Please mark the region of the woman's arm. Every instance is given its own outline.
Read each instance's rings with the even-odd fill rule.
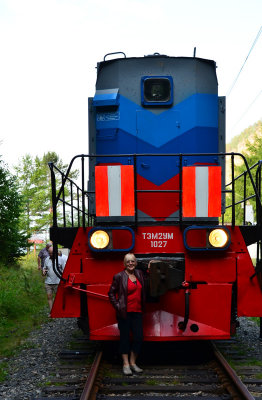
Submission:
[[[108,293],[109,299],[114,308],[117,309],[118,307],[118,300],[116,295],[120,294],[119,293],[119,279],[116,278],[116,276],[114,276],[113,279],[111,286]]]

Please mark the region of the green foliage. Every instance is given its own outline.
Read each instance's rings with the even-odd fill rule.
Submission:
[[[256,322],[254,323],[258,326],[260,326],[260,317],[248,317],[254,322]]]
[[[234,152],[238,151],[239,147],[243,147],[243,145],[247,144],[252,136],[256,134],[259,130],[261,132],[262,121],[261,120],[250,126],[243,131],[238,135],[233,138],[229,144],[227,144],[227,152]]]
[[[23,345],[24,338],[28,335],[31,330],[47,320],[48,310],[46,295],[44,288],[43,278],[37,269],[37,263],[35,258],[26,256],[14,267],[0,266],[0,355],[3,357],[11,356],[18,346]],[[7,367],[7,363],[0,363],[0,381],[5,378]]]
[[[23,200],[23,205],[22,224],[28,236],[32,234],[30,227],[30,221],[33,216],[32,211],[32,206],[34,197],[37,191],[37,187],[33,185],[34,175],[34,164],[31,155],[27,155],[23,157],[22,161],[16,169],[17,175],[19,179],[19,184],[20,192],[22,196]]]
[[[38,307],[39,297],[45,298],[43,286],[43,280],[37,268],[37,264],[36,260],[28,262],[26,259],[20,262],[20,266],[16,267],[0,267],[0,320],[4,319],[5,320],[16,318],[21,318],[19,317],[28,314],[29,308],[34,313]]]
[[[257,123],[243,131],[239,136],[235,137],[227,147],[227,151],[241,152],[245,157],[250,168],[260,160],[262,160],[262,121],[258,121]],[[246,187],[245,197],[247,198],[251,197],[247,203],[253,205],[254,215],[256,215],[256,201],[254,188],[248,174],[244,174],[246,170],[245,164],[243,162],[235,167],[235,177],[239,176],[243,174],[240,178],[235,181],[235,202],[241,202],[244,198],[244,187]],[[244,212],[243,203],[236,206],[236,223],[241,226],[244,223],[243,219]],[[256,182],[256,176],[257,166],[251,170],[251,173],[254,183]],[[225,220],[228,222],[231,221],[231,208],[227,212]],[[226,204],[228,205],[232,203],[232,198],[229,194],[226,199]],[[245,178],[246,180],[246,186],[245,183]]]
[[[22,198],[17,189],[17,182],[16,177],[9,172],[1,159],[0,162],[0,250],[0,262],[4,262],[13,261],[23,254],[23,250],[26,246],[26,233],[21,230],[20,219],[22,212]]]
[[[160,383],[156,380],[152,379],[148,379],[148,381],[147,379],[145,383],[147,383],[145,384],[152,386],[157,385]]]
[[[246,158],[249,164],[250,165],[251,165],[255,164],[258,160],[262,160],[262,121],[260,122],[255,124],[254,127],[255,130],[250,141],[248,142],[247,143],[247,151]]]
[[[23,221],[28,235],[31,236],[36,231],[46,231],[52,224],[52,207],[51,184],[50,172],[48,164],[49,162],[53,162],[61,171],[66,171],[67,167],[55,152],[49,152],[42,157],[43,158],[37,156],[34,158],[28,154],[22,158],[22,160],[15,169],[16,170],[19,181],[20,192],[24,200],[24,204]],[[77,176],[77,174],[74,170],[70,175],[71,178]],[[61,182],[58,181],[58,187]]]
[[[262,157],[262,121],[254,125],[250,131],[249,141],[246,142],[246,149],[244,155],[250,168],[259,161]],[[255,194],[253,186],[249,177],[247,175],[246,186],[246,197],[253,196]],[[244,194],[243,192],[244,184],[244,175],[237,183],[236,188],[236,192],[238,196],[243,198]],[[239,175],[244,172],[245,172],[246,168],[244,163],[237,168],[237,172]],[[254,183],[256,182],[256,175],[257,167],[253,169],[252,168],[251,173]],[[256,210],[256,198],[253,198],[248,201],[252,204],[254,210]]]

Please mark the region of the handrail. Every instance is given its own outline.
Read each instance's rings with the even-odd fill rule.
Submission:
[[[225,207],[225,209],[232,208],[240,204],[244,204],[243,223],[245,226],[246,216],[246,201],[256,198],[256,207],[257,219],[257,223],[259,223],[260,219],[258,216],[258,214],[262,215],[261,198],[261,187],[259,191],[259,186],[261,186],[261,174],[259,182],[257,178],[258,169],[261,169],[261,165],[262,161],[257,162],[250,167],[248,165],[246,160],[244,156],[241,156],[244,160],[247,169],[235,178],[232,172],[232,177],[233,177],[232,181],[226,184],[225,187],[232,186],[232,193],[235,193],[234,186],[235,186],[235,182],[239,180],[240,178],[244,177],[244,183],[243,187],[244,191],[243,199],[236,202],[233,198],[231,205]],[[254,194],[247,197],[246,192],[247,178],[247,174],[248,174],[254,190]],[[256,183],[255,183],[250,171],[257,167],[256,176]],[[238,152],[234,154],[239,154]],[[232,167],[233,170],[233,164]]]
[[[250,167],[249,168],[250,171],[254,168],[260,164],[258,163],[261,163],[262,161],[258,161],[258,162],[254,164]],[[237,178],[241,178],[246,172],[247,174],[247,171],[242,172],[240,175],[239,174]],[[228,186],[232,184],[232,180],[231,182],[230,182],[225,186]],[[234,154],[236,154],[235,152]]]
[[[134,169],[135,209],[135,224],[137,225],[138,221],[137,208],[137,193],[178,193],[179,197],[179,221],[180,227],[183,221],[182,212],[182,200],[183,196],[182,183],[182,173],[184,160],[192,157],[207,158],[205,157],[215,158],[214,163],[219,164],[220,158],[231,157],[231,167],[232,181],[224,186],[222,193],[227,194],[231,194],[232,198],[231,204],[225,206],[225,210],[232,208],[232,225],[235,226],[235,207],[240,204],[245,203],[249,200],[256,198],[256,207],[257,215],[262,215],[262,206],[258,183],[254,181],[251,171],[257,167],[261,169],[262,160],[249,167],[246,158],[240,153],[169,153],[161,153],[157,154],[153,153],[101,154],[80,154],[73,157],[65,173],[63,172],[52,163],[49,163],[51,173],[52,191],[53,219],[53,227],[57,227],[58,223],[57,206],[60,201],[63,205],[63,216],[64,226],[66,226],[66,217],[65,206],[71,207],[71,225],[74,226],[74,211],[77,212],[77,223],[80,227],[80,216],[82,220],[82,226],[90,225],[92,216],[89,210],[89,205],[90,199],[95,193],[94,187],[88,190],[85,186],[85,159],[94,159],[98,160],[113,159],[126,158],[130,165],[130,159],[133,160]],[[138,160],[142,157],[172,157],[178,160],[175,167],[179,172],[179,182],[178,189],[163,189],[143,189],[137,187],[137,178]],[[243,177],[245,178],[244,191],[246,187],[246,180],[249,179],[254,193],[246,198],[246,192],[243,199],[236,201],[235,196],[236,191],[235,186],[236,182]],[[70,176],[74,163],[80,158],[82,171],[81,178],[81,187],[72,180]],[[236,177],[234,176],[235,172],[234,162],[236,157],[240,157],[243,160],[246,170]],[[61,182],[60,188],[56,191],[56,183],[55,174],[60,174]],[[65,186],[70,183],[70,191],[71,197],[69,201],[65,194]],[[76,191],[75,196],[72,191]],[[202,165],[198,163],[193,165]],[[230,190],[226,189],[231,186]],[[86,209],[86,201],[88,205]],[[244,216],[244,224],[245,222],[245,214]]]
[[[110,55],[123,54],[124,56],[124,58],[126,58],[126,54],[124,52],[120,51],[118,52],[107,53],[104,57],[104,61],[106,61],[106,57]]]
[[[257,163],[258,165],[256,172],[256,184],[258,189],[259,195],[259,199],[261,199],[261,172],[262,162],[261,160]],[[256,271],[259,271],[261,268],[262,247],[262,242],[260,238],[257,242],[257,252],[256,267]],[[262,212],[260,207],[256,207],[256,217],[258,226],[258,230],[261,231],[261,227],[262,223],[261,219],[262,215]],[[262,320],[260,320],[260,325],[262,329]]]

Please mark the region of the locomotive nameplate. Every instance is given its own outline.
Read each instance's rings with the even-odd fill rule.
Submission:
[[[178,226],[167,227],[169,226],[155,226],[153,227],[143,227],[139,228],[135,233],[135,245],[133,250],[136,254],[141,253],[161,253],[165,254],[170,253],[184,253],[185,249],[183,241],[183,234]]]
[[[160,248],[164,248],[167,246],[168,242],[169,241],[174,239],[173,232],[142,232],[142,236],[144,240],[150,241],[150,247],[154,248],[158,247]]]

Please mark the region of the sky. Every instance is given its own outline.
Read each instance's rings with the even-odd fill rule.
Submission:
[[[4,161],[11,167],[17,164],[25,154],[42,157],[47,151],[56,151],[66,164],[77,154],[88,153],[88,98],[95,95],[96,65],[109,52],[123,51],[129,57],[142,56],[156,52],[172,56],[192,56],[196,46],[196,56],[216,61],[220,96],[227,95],[227,143],[246,128],[262,118],[262,32],[252,49],[252,47],[262,25],[262,0],[93,0],[0,0],[0,153]],[[234,87],[232,86],[242,67],[242,70]]]

